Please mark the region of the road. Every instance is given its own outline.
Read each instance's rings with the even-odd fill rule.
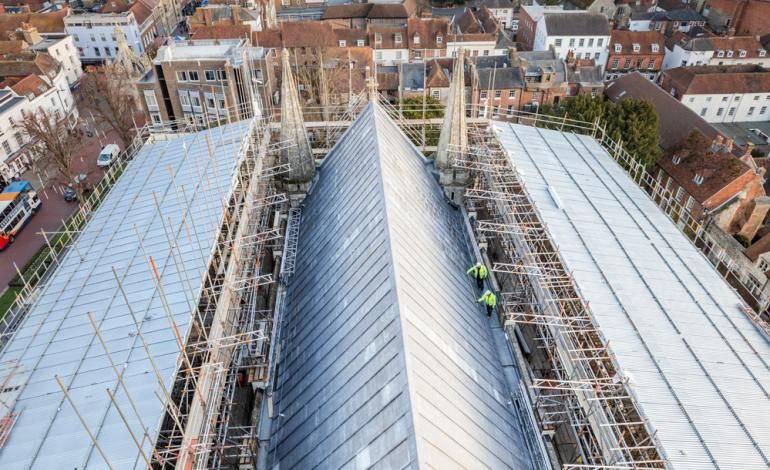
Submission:
[[[63,221],[77,209],[77,203],[66,203],[61,194],[61,185],[49,180],[41,191],[40,176],[31,172],[25,176],[39,192],[42,206],[16,238],[15,242],[0,253],[0,293],[4,292],[9,282],[16,274],[14,263],[21,269],[46,242],[41,231],[52,232],[57,231],[61,226]],[[96,158],[103,144],[120,141],[116,133],[109,132],[104,136],[95,136],[91,138],[85,138],[82,145],[78,150],[79,157],[76,167],[79,172],[89,173],[89,180],[93,185],[100,180],[104,172],[96,166]]]

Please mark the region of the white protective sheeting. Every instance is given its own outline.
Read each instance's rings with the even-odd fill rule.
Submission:
[[[108,468],[55,380],[55,374],[66,384],[77,407],[113,469],[147,467],[106,391],[112,391],[134,434],[142,441],[145,455],[149,455],[163,415],[162,393],[112,269],[117,273],[167,389],[177,368],[179,345],[168,317],[173,317],[183,338],[189,326],[222,216],[223,201],[228,198],[243,134],[249,123],[242,123],[145,145],[127,168],[39,292],[39,297],[0,356],[0,383],[9,380],[0,396],[20,416],[0,454],[0,469]],[[134,411],[87,317],[92,314],[122,374],[138,412]],[[162,280],[162,293],[157,289],[148,261],[151,256]]]
[[[742,301],[706,259],[597,142],[589,137],[505,123],[494,123],[496,131],[561,254],[604,337],[617,360],[642,411],[650,423],[674,469],[764,469],[769,467],[770,445],[770,342],[741,310]],[[554,203],[554,192],[561,204]]]

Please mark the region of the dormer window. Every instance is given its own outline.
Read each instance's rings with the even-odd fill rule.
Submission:
[[[442,44],[443,42],[443,37],[440,33],[436,38],[436,43],[438,44]]]
[[[727,56],[728,58],[733,57],[734,53],[733,50],[728,50],[727,52]]]
[[[675,165],[679,165],[677,164],[681,163],[681,157],[677,154],[672,157],[672,163]]]
[[[358,41],[357,39],[357,46],[360,47],[364,47],[365,45],[365,41],[363,39],[359,39]]]
[[[398,44],[400,44],[402,41],[402,37],[401,33],[395,33],[394,38],[394,42]]]
[[[696,174],[693,179],[693,181],[695,184],[699,186],[700,185],[703,183],[704,179],[703,175],[699,174]]]
[[[614,51],[617,53],[620,53],[622,50],[622,45],[619,43],[615,43],[614,47]]]
[[[717,55],[717,57],[724,57],[725,55],[725,51],[723,50],[718,50]]]
[[[415,45],[419,45],[420,43],[420,38],[419,34],[414,34],[413,38],[413,42]]]
[[[655,43],[654,42],[651,46],[651,49],[653,53],[658,53],[659,51],[659,44]]]
[[[375,33],[375,45],[381,45],[382,43],[382,34],[380,33]]]
[[[345,48],[346,46],[346,40],[339,40],[339,47],[341,48]]]
[[[636,52],[640,52],[640,44],[636,43],[634,43],[633,46],[633,51]]]
[[[758,52],[758,56],[761,57],[765,57],[767,51],[764,49],[759,49]]]
[[[740,50],[739,51],[739,57],[741,58],[745,58],[747,55],[747,51],[742,49]]]

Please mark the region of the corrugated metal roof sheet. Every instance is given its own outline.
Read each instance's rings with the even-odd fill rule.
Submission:
[[[163,395],[112,270],[116,271],[167,388],[176,370],[179,348],[139,240],[153,259],[160,274],[168,308],[183,336],[188,328],[222,216],[221,200],[229,194],[240,143],[248,122],[244,122],[143,146],[51,275],[16,334],[0,355],[0,384],[12,375],[0,397],[5,403],[17,402],[14,411],[21,414],[0,454],[0,469],[32,468],[77,468],[102,469],[107,467],[55,381],[55,374],[66,384],[73,399],[114,469],[146,467],[105,390],[110,388],[138,438],[145,434],[86,315],[92,314],[123,376],[150,438],[142,442],[148,456],[165,408],[155,394]],[[209,139],[215,158],[210,157],[205,137]],[[165,231],[175,238],[172,248]]]
[[[495,123],[501,142],[509,154],[576,283],[623,373],[631,390],[659,440],[674,469],[767,469],[770,450],[770,341],[741,311],[742,301],[702,255],[593,138],[504,123]],[[562,207],[555,206],[549,188],[557,193]]]
[[[489,321],[475,300],[478,295],[465,272],[471,260],[462,225],[462,216],[447,203],[425,160],[383,111],[370,105],[347,131],[324,162],[304,208],[295,270],[287,295],[282,346],[283,360],[276,399],[278,413],[271,443],[271,461],[282,468],[463,468],[526,469],[532,467],[510,401],[511,397],[493,341]]]

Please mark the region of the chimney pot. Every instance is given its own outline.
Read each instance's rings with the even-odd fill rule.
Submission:
[[[727,139],[726,143],[725,141],[725,146],[728,151],[732,151],[733,147],[734,140],[732,139]]]
[[[720,145],[722,144],[724,140],[722,135],[718,135],[716,138],[716,142],[719,146]]]

